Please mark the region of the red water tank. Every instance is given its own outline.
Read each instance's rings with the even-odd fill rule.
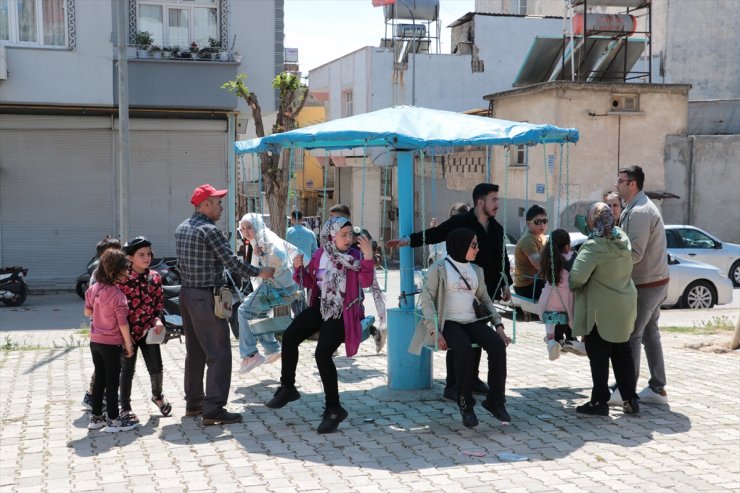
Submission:
[[[637,19],[634,15],[622,14],[611,14],[589,13],[587,16],[582,13],[578,13],[573,16],[572,22],[574,35],[583,35],[585,33],[589,35],[598,34],[609,34],[613,35],[620,34],[631,34],[635,32],[637,28]],[[587,22],[587,25],[583,25]]]

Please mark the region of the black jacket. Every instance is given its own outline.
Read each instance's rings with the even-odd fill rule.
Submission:
[[[503,267],[508,285],[512,284],[509,261],[506,253],[503,227],[493,218],[489,218],[488,231],[485,231],[475,215],[475,210],[471,209],[468,213],[453,216],[438,225],[423,232],[413,233],[409,235],[411,247],[418,247],[427,244],[437,244],[445,241],[449,232],[457,228],[468,228],[475,232],[479,246],[479,250],[474,263],[483,268],[488,292],[492,299],[499,298],[503,282],[499,286],[502,270],[502,258],[504,263]]]

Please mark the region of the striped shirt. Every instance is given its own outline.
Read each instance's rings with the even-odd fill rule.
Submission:
[[[224,267],[241,276],[252,277],[259,275],[259,269],[244,262],[236,256],[229,245],[225,236],[212,220],[200,212],[195,212],[192,216],[181,223],[175,231],[176,253],[183,287],[201,288],[222,286],[224,284],[223,273]]]

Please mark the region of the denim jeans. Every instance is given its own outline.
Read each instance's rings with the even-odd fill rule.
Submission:
[[[238,308],[239,331],[239,349],[241,358],[245,358],[257,352],[257,342],[259,341],[268,355],[280,351],[280,344],[276,339],[274,334],[267,334],[256,336],[251,330],[249,321],[258,318],[266,318],[268,312],[272,307],[270,300],[279,297],[288,297],[293,294],[296,288],[276,288],[263,285],[260,289],[251,293]],[[290,303],[294,318],[306,308],[305,299],[302,297]],[[264,290],[270,289],[269,297]]]

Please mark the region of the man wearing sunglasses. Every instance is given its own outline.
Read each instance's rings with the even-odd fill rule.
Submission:
[[[390,248],[407,246],[416,247],[446,242],[448,233],[457,228],[466,228],[475,231],[478,245],[478,253],[473,263],[483,268],[488,293],[492,300],[499,299],[507,302],[511,297],[509,287],[511,283],[509,259],[506,254],[503,228],[495,219],[498,208],[498,185],[489,183],[479,183],[474,189],[472,195],[474,208],[463,214],[454,215],[438,225],[421,232],[412,233],[408,237],[387,241],[386,246]],[[447,371],[447,384],[444,391],[444,397],[457,402],[457,391],[454,358],[451,352],[448,352],[446,361]],[[481,348],[476,348],[475,353],[475,379],[472,385],[472,392],[485,395],[488,391],[488,386],[477,375],[481,357]]]
[[[514,290],[516,294],[534,300],[539,299],[545,281],[537,276],[540,269],[540,252],[546,240],[546,233],[548,222],[546,210],[539,205],[535,204],[530,207],[526,213],[526,222],[528,230],[522,236],[516,244],[515,255]]]

